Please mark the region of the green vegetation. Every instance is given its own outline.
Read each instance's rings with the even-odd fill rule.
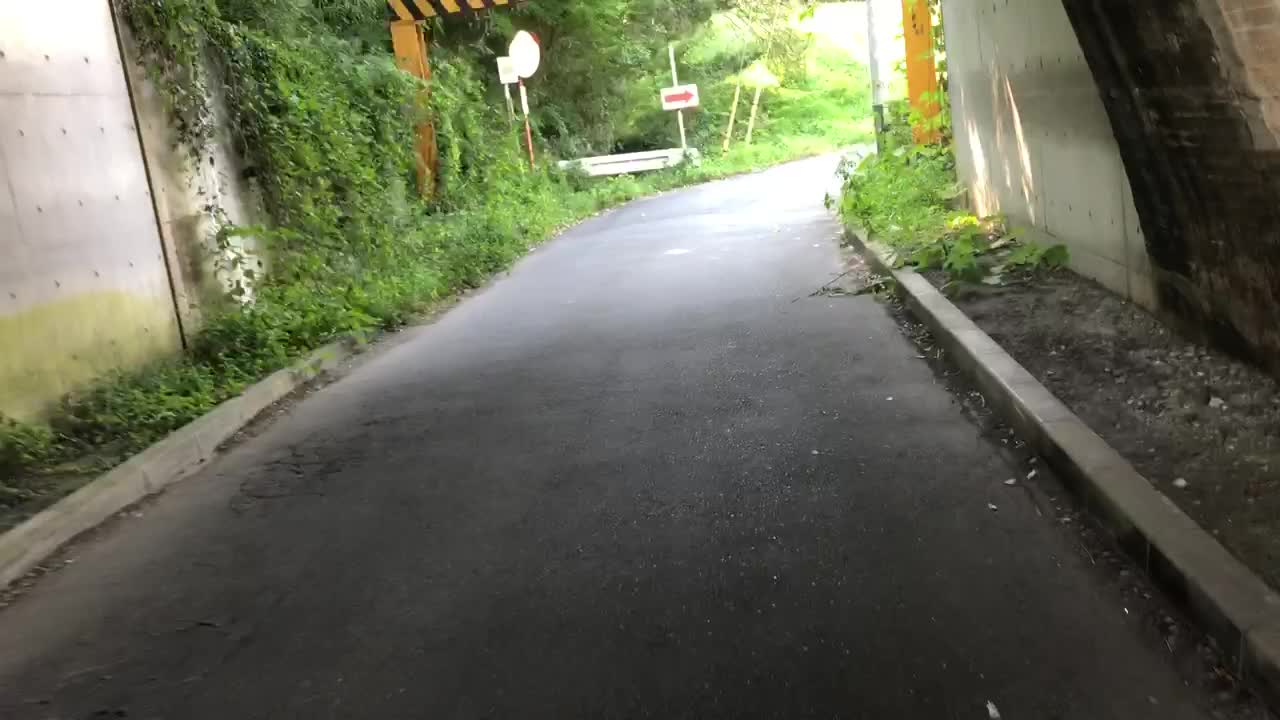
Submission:
[[[704,108],[687,116],[690,142],[712,158],[738,168],[758,168],[774,162],[870,141],[873,129],[870,114],[870,78],[864,63],[838,40],[864,32],[865,14],[862,4],[836,3],[816,7],[815,18],[799,22],[792,18],[761,18],[756,4],[756,15],[718,14],[678,46],[681,82],[698,83]],[[671,84],[663,45],[662,56],[653,60],[646,79],[632,87],[636,94],[627,102],[630,109],[620,121],[616,145],[620,150],[675,146],[678,142],[675,120],[656,105],[656,89]],[[744,145],[754,87],[751,80],[757,68],[776,78],[779,84],[764,89],[752,146]],[[733,142],[728,157],[718,158],[728,123],[738,81],[743,81]],[[757,23],[782,23],[784,30],[770,33],[754,29]],[[781,45],[790,49],[783,54],[771,49]],[[803,40],[800,52],[793,46]]]
[[[709,0],[604,0],[590,3],[532,2],[522,9],[434,27],[430,92],[392,65],[383,0],[117,0],[177,121],[181,138],[198,155],[214,133],[209,88],[225,93],[235,141],[270,218],[259,227],[226,227],[212,240],[224,265],[244,276],[222,308],[212,308],[185,356],[137,372],[119,373],[67,397],[43,427],[0,420],[0,509],[39,506],[67,489],[66,475],[85,475],[113,465],[242,391],[246,386],[343,333],[395,328],[463,288],[475,287],[569,223],[644,194],[763,167],[868,139],[870,131],[867,72],[847,51],[823,36],[810,36],[796,20],[802,8],[789,0],[735,3]],[[691,144],[704,150],[704,163],[649,175],[594,180],[552,170],[552,158],[674,145],[674,118],[656,108],[658,89],[670,83],[666,40],[679,41],[682,81],[701,84],[704,110],[689,115]],[[545,70],[531,83],[541,166],[531,172],[505,117],[492,66],[514,27],[536,29],[544,42]],[[761,62],[783,82],[765,91],[752,145],[743,144],[750,96],[744,89],[734,146],[725,154],[719,150],[739,72]],[[428,201],[415,188],[414,125],[429,116],[440,134],[440,193]],[[832,18],[856,18],[861,6],[819,7],[827,29],[845,33]],[[236,249],[246,235],[266,250],[270,272]]]
[[[1014,277],[1024,278],[1041,270],[1064,267],[1069,259],[1065,246],[1042,247],[1008,224],[1004,216],[978,217],[960,206],[965,189],[957,182],[943,26],[936,22],[934,44],[939,83],[938,93],[921,99],[936,102],[941,111],[934,118],[925,118],[901,100],[887,108],[889,130],[881,139],[881,152],[841,169],[845,184],[837,206],[846,223],[859,225],[889,249],[897,266],[912,265],[922,270],[944,270],[951,280],[1000,284]],[[938,131],[941,141],[927,146],[914,143],[912,126]],[[929,0],[934,12],[939,12],[939,0]]]
[[[1017,228],[1009,228],[1004,216],[979,217],[957,205],[965,189],[957,183],[954,156],[950,145],[913,145],[907,132],[889,138],[885,153],[870,156],[855,167],[844,167],[845,184],[838,208],[846,222],[858,225],[891,250],[896,265],[912,265],[922,270],[943,269],[953,280],[998,284],[1012,277],[1065,266],[1069,259],[1065,246],[1043,247],[1024,237]]]

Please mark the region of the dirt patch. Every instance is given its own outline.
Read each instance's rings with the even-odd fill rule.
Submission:
[[[1270,375],[1182,339],[1144,310],[1065,270],[1034,282],[1003,287],[952,285],[945,291],[960,308],[1162,491],[1273,587],[1280,587],[1280,389]]]
[[[1040,515],[1057,526],[1059,532],[1093,568],[1098,587],[1119,603],[1126,618],[1135,625],[1144,643],[1165,655],[1187,685],[1199,690],[1209,717],[1225,720],[1277,720],[1260,699],[1252,695],[1231,670],[1232,664],[1215,641],[1205,634],[1154,586],[1141,569],[1115,542],[1114,537],[1067,492],[1051,468],[1047,468],[997,412],[926,327],[913,316],[893,293],[877,295],[886,303],[903,333],[917,346],[920,358],[926,360],[944,386],[956,397],[967,416],[1010,463],[1023,471],[1008,492],[1027,493]]]

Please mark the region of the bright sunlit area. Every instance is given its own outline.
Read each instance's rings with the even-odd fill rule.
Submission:
[[[737,9],[720,13],[678,48],[681,81],[699,84],[702,98],[701,109],[686,116],[691,145],[701,150],[711,165],[735,169],[755,169],[783,160],[817,154],[872,140],[873,132],[870,103],[871,87],[868,66],[866,5],[861,2],[822,3],[804,14],[795,5],[786,11]],[[671,114],[646,109],[633,117],[629,135],[637,139],[633,145],[623,136],[622,149],[635,149],[657,137],[674,146],[679,140]],[[664,76],[656,73],[654,83],[662,83]]]

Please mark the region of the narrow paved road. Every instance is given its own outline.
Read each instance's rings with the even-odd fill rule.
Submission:
[[[991,701],[1007,720],[1199,718],[1198,700],[1134,627],[1052,520],[1037,516],[1031,497],[1001,485],[1016,472],[980,433],[874,299],[810,296],[840,269],[836,224],[820,205],[834,162],[821,159],[649,199],[593,219],[538,251],[497,284],[383,352],[172,492],[76,551],[74,564],[50,576],[0,615],[0,718],[295,718],[564,719],[575,718],[952,718],[984,720]]]

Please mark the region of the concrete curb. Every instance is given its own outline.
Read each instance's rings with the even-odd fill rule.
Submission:
[[[0,536],[0,591],[23,576],[75,537],[96,527],[123,509],[189,476],[213,457],[219,447],[266,409],[322,373],[333,370],[368,344],[368,336],[354,334],[342,340],[323,347],[291,367],[277,372],[249,388],[241,395],[229,400],[46,509]]]
[[[892,269],[886,249],[873,242],[862,229],[851,229],[846,235],[875,268],[895,278],[912,313],[927,326],[1008,422],[1058,473],[1091,513],[1104,523],[1125,550],[1141,563],[1150,577],[1189,612],[1235,661],[1235,671],[1273,707],[1280,707],[1280,597],[1164,495],[928,281],[912,270]]]

